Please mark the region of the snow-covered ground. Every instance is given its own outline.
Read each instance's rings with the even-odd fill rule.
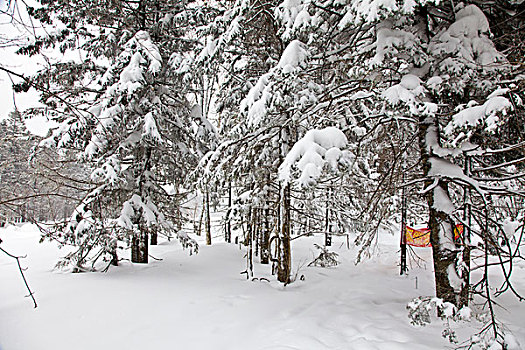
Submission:
[[[3,248],[15,254],[28,254],[22,263],[28,267],[26,274],[40,306],[34,310],[30,299],[23,297],[26,293],[14,260],[0,253],[0,350],[70,349],[244,349],[442,349],[452,346],[441,335],[444,322],[437,319],[428,327],[412,327],[407,316],[406,304],[413,298],[422,295],[432,295],[433,285],[429,248],[417,251],[425,261],[419,267],[413,264],[408,276],[399,276],[397,238],[385,235],[372,258],[356,266],[353,262],[356,250],[347,248],[344,237],[334,239],[333,250],[339,252],[341,265],[327,269],[305,266],[318,254],[312,243],[322,243],[322,236],[293,240],[294,271],[305,278],[283,288],[271,275],[269,266],[255,264],[255,277],[267,277],[270,281],[261,280],[249,281],[239,273],[245,269],[244,252],[236,245],[219,242],[210,247],[201,243],[199,255],[189,257],[176,242],[163,241],[150,249],[151,254],[162,261],[151,260],[147,266],[125,262],[106,273],[88,273],[74,274],[52,270],[56,260],[64,252],[51,243],[38,244],[39,234],[32,225],[0,229]],[[509,310],[499,312],[521,344],[525,344],[525,307],[510,297],[504,297]],[[475,331],[469,323],[453,324],[460,338]],[[517,268],[515,281],[522,292],[525,288],[525,270]]]

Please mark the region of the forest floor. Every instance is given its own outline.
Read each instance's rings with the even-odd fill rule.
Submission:
[[[339,254],[340,265],[332,268],[307,267],[318,254],[312,243],[322,244],[323,236],[303,237],[292,241],[294,274],[301,278],[286,287],[276,281],[269,265],[261,265],[255,257],[254,280],[247,280],[245,275],[240,273],[246,269],[244,250],[237,245],[215,241],[211,247],[201,242],[198,255],[189,256],[176,241],[160,241],[160,245],[149,248],[151,255],[161,260],[151,259],[148,265],[131,264],[127,261],[105,273],[86,273],[74,274],[52,269],[58,258],[67,252],[52,243],[38,243],[39,233],[33,225],[0,229],[3,248],[14,254],[28,255],[21,263],[28,268],[26,275],[38,302],[38,308],[34,309],[19,274],[15,261],[0,253],[0,350],[139,349],[143,350],[156,349],[301,349],[357,349],[414,350],[451,348],[455,346],[442,337],[444,322],[436,318],[426,327],[410,325],[406,306],[414,297],[434,294],[430,248],[416,251],[423,260],[418,265],[411,261],[409,275],[399,276],[398,238],[385,233],[369,259],[355,266],[356,247],[347,247],[346,237],[335,237],[331,249]],[[525,344],[525,305],[508,294],[499,300],[506,310],[499,308],[497,312],[519,343]],[[456,330],[460,343],[478,330],[479,322],[452,322],[451,328]],[[514,280],[519,291],[525,292],[525,265],[514,268]]]

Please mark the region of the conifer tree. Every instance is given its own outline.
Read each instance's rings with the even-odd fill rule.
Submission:
[[[65,26],[58,36],[47,36],[37,40],[34,44],[21,49],[20,53],[35,54],[44,46],[49,45],[65,50],[72,49],[79,50],[81,58],[75,61],[52,64],[32,78],[32,84],[43,92],[41,101],[46,107],[47,116],[61,124],[40,144],[71,150],[77,154],[79,160],[92,165],[91,179],[96,184],[76,209],[63,233],[63,242],[77,246],[78,250],[66,257],[64,263],[71,264],[78,270],[82,270],[88,260],[95,261],[100,258],[114,259],[117,241],[130,242],[133,262],[147,262],[148,235],[178,236],[184,246],[196,251],[196,243],[182,232],[178,204],[182,197],[167,192],[168,187],[179,188],[207,146],[197,137],[208,133],[202,116],[192,113],[192,101],[188,100],[189,90],[175,66],[174,60],[185,52],[191,52],[196,42],[185,35],[206,15],[199,8],[173,1],[142,1],[101,1],[86,3],[82,1],[42,1],[42,7],[31,12],[34,17],[49,24],[59,21]]]

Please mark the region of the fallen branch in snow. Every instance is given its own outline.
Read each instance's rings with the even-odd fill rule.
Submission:
[[[29,296],[31,297],[34,303],[34,308],[37,308],[37,303],[34,297],[34,293],[31,291],[27,281],[24,274],[24,270],[21,266],[20,261],[21,258],[25,258],[27,256],[16,256],[11,254],[5,250],[1,247],[0,246],[0,250],[6,254],[8,256],[16,260],[21,275],[27,289],[29,293],[26,297]],[[2,243],[2,241],[0,238],[0,243]]]

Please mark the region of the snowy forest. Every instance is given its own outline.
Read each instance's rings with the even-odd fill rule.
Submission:
[[[40,322],[51,322],[65,316],[44,306],[46,302],[68,314],[68,307],[50,296],[63,288],[45,280],[63,283],[65,300],[114,314],[114,290],[139,288],[120,307],[133,309],[135,303],[153,303],[160,309],[110,316],[114,325],[126,318],[157,317],[161,332],[149,341],[125,344],[127,348],[175,348],[177,339],[168,339],[170,321],[160,307],[208,288],[232,295],[232,309],[223,310],[245,343],[220,338],[211,325],[206,326],[208,340],[190,340],[183,321],[170,323],[183,334],[182,349],[431,349],[447,347],[465,349],[521,349],[525,344],[525,268],[524,253],[525,235],[525,2],[521,0],[74,0],[4,0],[0,2],[1,19],[0,48],[40,64],[32,71],[0,58],[1,84],[12,85],[13,95],[1,97],[7,100],[34,93],[32,105],[0,117],[0,290],[0,350],[27,349],[43,340],[36,335],[32,344],[15,339],[23,332],[28,338]],[[77,329],[74,343],[48,343],[49,349],[119,348],[119,337],[97,346]],[[412,247],[405,232],[412,226],[429,236],[427,247]],[[43,137],[30,133],[25,122],[34,118],[45,119],[51,130]],[[208,324],[208,318],[220,320],[212,303],[188,324]],[[294,319],[316,340],[284,333]],[[378,315],[371,328],[359,329],[359,315]],[[32,276],[31,255],[50,265]],[[271,338],[255,330],[275,318]],[[323,336],[313,320],[317,314],[326,319]],[[149,293],[132,280],[164,289]],[[193,313],[190,306],[173,306],[172,312]],[[305,316],[299,303],[319,306]],[[241,314],[242,302],[251,304],[251,316]],[[354,325],[360,339],[343,329]],[[235,329],[217,329],[218,333],[235,335]],[[393,301],[378,309],[377,304],[386,297]],[[32,319],[32,328],[23,326],[23,317]],[[31,296],[35,311],[22,296]],[[331,299],[322,306],[311,301]],[[243,317],[253,323],[241,325]]]

